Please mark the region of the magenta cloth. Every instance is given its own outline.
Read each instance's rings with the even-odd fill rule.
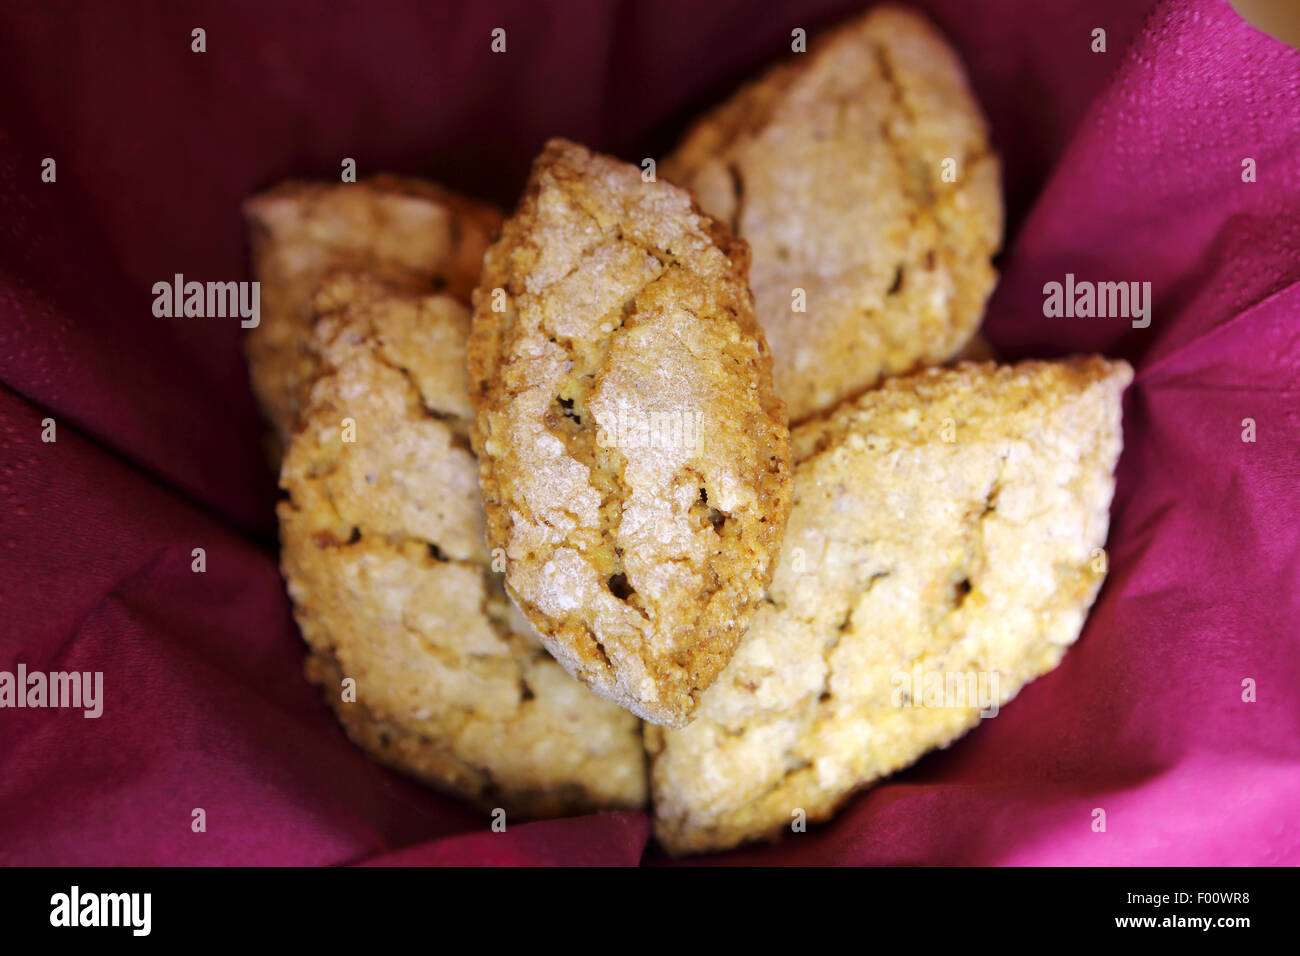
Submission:
[[[489,829],[479,814],[374,764],[348,742],[301,671],[302,647],[276,565],[273,480],[266,472],[235,319],[155,319],[151,286],[178,273],[200,281],[250,278],[240,200],[286,177],[337,177],[345,156],[361,171],[417,173],[508,205],[545,137],[559,133],[634,160],[665,153],[690,116],[788,49],[791,29],[832,25],[857,4],[674,0],[645,4],[482,2],[455,8],[418,1],[330,6],[301,0],[192,5],[8,4],[0,9],[0,584],[0,669],[103,671],[105,704],[99,720],[66,710],[0,709],[0,864],[659,863],[646,814],[623,813]],[[1009,235],[985,330],[1007,359],[1097,351],[1134,362],[1110,538],[1110,575],[1078,644],[1060,666],[959,743],[855,798],[833,822],[779,843],[701,859],[724,863],[1149,864],[1300,864],[1300,53],[1252,29],[1222,0],[989,0],[921,2],[964,56],[1004,161]],[[1125,319],[1044,318],[1043,286],[1072,272],[1079,280],[1152,282],[1151,327],[1137,330]],[[490,53],[490,30],[507,29],[507,53]],[[207,52],[191,53],[192,28],[206,29]],[[43,158],[57,160],[57,182],[40,181]],[[206,549],[206,574],[191,572],[192,549]],[[1106,53],[1091,51],[1093,28],[1106,29]],[[41,441],[45,418],[56,421],[57,442]],[[206,811],[206,832],[191,831],[194,809]],[[1243,159],[1254,159],[1257,181],[1243,182]]]

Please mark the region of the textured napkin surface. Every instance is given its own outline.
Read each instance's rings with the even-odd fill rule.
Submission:
[[[386,170],[419,175],[509,205],[544,138],[561,134],[633,160],[665,154],[688,119],[788,49],[791,29],[827,27],[858,8],[853,3],[766,3],[758,16],[743,1],[468,5],[458,11],[413,0],[338,10],[300,2],[190,7],[158,0],[122,15],[95,3],[8,4],[0,13],[0,526],[0,671],[103,671],[103,716],[58,709],[0,709],[0,864],[657,863],[644,813],[489,827],[476,813],[375,765],[348,743],[301,672],[302,652],[274,555],[274,482],[267,472],[236,319],[154,318],[152,286],[179,273],[197,281],[250,279],[239,201],[287,177],[336,177],[349,156],[363,175]],[[855,799],[832,824],[705,861],[735,863],[1300,864],[1300,269],[1300,53],[1250,28],[1224,0],[933,1],[920,3],[964,56],[1004,163],[1009,236],[985,331],[1007,360],[1096,350],[1134,363],[1110,539],[1110,575],[1079,642],[1063,663],[962,741]],[[1043,285],[1075,280],[1151,282],[1153,310],[1147,329],[1120,318],[1046,318]],[[507,29],[507,53],[489,51],[494,27]],[[207,52],[191,52],[193,28],[206,29]],[[43,159],[56,159],[57,182],[41,182]],[[205,549],[206,572],[192,572],[193,548]],[[1106,53],[1091,51],[1095,28],[1106,30]]]

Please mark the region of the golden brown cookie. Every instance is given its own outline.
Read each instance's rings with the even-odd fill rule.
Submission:
[[[775,385],[796,423],[873,384],[881,376],[941,362],[955,354],[976,329],[996,277],[990,261],[1002,241],[1002,212],[998,164],[989,144],[986,125],[955,53],[923,17],[908,11],[886,7],[873,10],[814,40],[806,53],[794,55],[696,123],[661,168],[665,177],[694,189],[704,210],[725,221],[752,246],[751,279],[759,318],[773,352]]]
[[[535,817],[642,805],[646,786],[638,720],[564,674],[507,598],[485,548],[475,464],[467,439],[471,416],[464,370],[469,311],[449,296],[395,293],[368,277],[342,274],[325,281],[314,301],[318,320],[306,344],[318,372],[283,462],[280,484],[290,497],[280,505],[282,565],[302,633],[311,648],[307,669],[353,740],[380,760],[486,808]],[[344,678],[354,681],[354,700],[347,699]]]
[[[248,200],[243,209],[250,228],[255,277],[261,284],[261,320],[245,340],[253,388],[281,443],[286,442],[315,371],[313,354],[307,346],[312,317],[312,298],[323,277],[336,270],[363,272],[403,290],[426,293],[443,290],[466,303],[477,280],[483,253],[499,228],[500,212],[418,179],[381,176],[361,183],[332,185],[290,182]]]
[[[780,561],[767,599],[726,670],[703,696],[695,722],[681,731],[646,727],[657,838],[672,854],[716,850],[780,833],[803,813],[808,821],[826,819],[853,791],[956,739],[980,721],[980,711],[1008,702],[1024,684],[1054,667],[1077,637],[1106,570],[1104,548],[1115,465],[1121,448],[1120,397],[1132,374],[1128,364],[1089,356],[1063,362],[933,369],[891,380],[829,416],[794,429],[795,500]]]
[[[948,365],[956,365],[965,362],[995,362],[999,359],[997,352],[990,341],[983,335],[977,331],[970,339],[961,350],[948,361]]]
[[[747,250],[724,226],[698,211],[686,192],[664,182],[645,182],[639,169],[555,139],[537,159],[520,205],[487,255],[475,305],[469,357],[474,429],[490,542],[506,554],[506,586],[565,668],[597,691],[650,721],[678,726],[687,721],[699,694],[725,666],[771,576],[789,506],[789,447],[783,407],[772,391],[769,357],[746,284]]]

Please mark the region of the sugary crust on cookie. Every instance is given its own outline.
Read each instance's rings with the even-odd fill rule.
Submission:
[[[283,569],[303,636],[311,647],[307,668],[352,739],[378,759],[484,807],[535,817],[643,805],[647,787],[638,721],[563,673],[507,598],[484,545],[475,463],[469,448],[470,415],[463,376],[469,311],[449,296],[395,293],[368,277],[343,274],[326,280],[314,300],[318,318],[308,343],[318,372],[282,465],[281,485],[290,497],[279,506]],[[340,680],[355,680],[355,703],[344,700]]]
[[[697,696],[726,664],[771,576],[790,503],[789,448],[784,409],[772,390],[769,357],[746,284],[747,248],[673,185],[643,182],[641,170],[555,139],[537,159],[521,204],[485,257],[469,350],[471,398],[477,411],[474,430],[490,543],[507,551],[507,586],[563,667],[598,691],[651,722],[679,725],[688,720]]]
[[[979,722],[979,707],[932,695],[927,672],[958,680],[968,692],[972,673],[1001,705],[1026,683],[1053,668],[1077,637],[1102,579],[1114,467],[1121,448],[1120,398],[1133,373],[1127,364],[1090,357],[1003,367],[971,364],[893,379],[829,416],[794,429],[795,500],[782,553],[767,599],[726,670],[703,696],[694,724],[680,731],[646,727],[658,840],[673,854],[717,850],[782,832],[801,808],[810,820],[825,819],[854,791],[951,742]]]
[[[956,353],[976,329],[996,277],[990,261],[1002,241],[1002,212],[998,164],[989,144],[986,126],[957,56],[925,19],[907,10],[877,8],[815,39],[808,51],[778,66],[699,121],[660,168],[664,177],[692,188],[704,210],[729,223],[752,246],[751,286],[774,359],[774,380],[793,422],[799,422],[889,375],[944,361]],[[955,160],[955,182],[944,182],[944,160]],[[806,312],[794,312],[796,288],[806,295]]]
[[[261,322],[247,335],[246,346],[253,388],[281,443],[288,438],[315,372],[314,357],[307,345],[312,319],[312,298],[325,275],[340,270],[363,272],[405,291],[425,293],[444,291],[466,303],[477,280],[483,253],[500,227],[499,211],[418,179],[380,176],[362,183],[333,185],[291,181],[246,201],[243,210],[250,229],[255,276],[261,284]]]

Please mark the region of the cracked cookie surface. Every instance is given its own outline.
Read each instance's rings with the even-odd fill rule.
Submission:
[[[443,291],[468,304],[484,252],[499,228],[501,214],[490,206],[464,198],[433,184],[412,178],[383,176],[353,184],[286,183],[246,201],[243,212],[250,228],[255,277],[261,284],[261,323],[247,333],[246,346],[252,386],[280,444],[287,441],[316,370],[316,357],[307,344],[312,322],[312,299],[321,281],[332,271],[361,271],[402,290],[425,293]]]
[[[853,791],[910,764],[932,748],[945,746],[978,723],[981,706],[1006,703],[1026,683],[1053,668],[1078,635],[1102,580],[1114,467],[1121,449],[1120,398],[1133,373],[1127,364],[1091,357],[1051,363],[966,365],[893,379],[829,416],[794,429],[795,497],[781,559],[766,601],[727,668],[703,697],[694,723],[680,730],[646,727],[657,839],[672,854],[718,850],[782,832],[801,808],[810,821],[828,818]],[[934,696],[936,680],[946,689],[951,675],[954,697]]]
[[[554,139],[537,160],[519,207],[485,257],[469,350],[470,386],[489,541],[506,552],[506,585],[564,668],[603,695],[650,721],[678,726],[688,720],[699,694],[726,664],[771,576],[790,504],[789,442],[783,407],[772,391],[769,357],[746,284],[747,250],[724,226],[698,211],[685,191],[666,183],[644,182],[639,169]]]
[[[307,343],[318,371],[282,465],[281,485],[290,497],[280,505],[282,565],[298,623],[310,649],[306,668],[352,739],[377,759],[487,809],[501,807],[511,814],[549,816],[642,805],[647,791],[639,721],[565,674],[506,596],[485,547],[475,462],[469,448],[470,407],[465,382],[465,348],[470,319],[466,308],[446,295],[419,296],[394,291],[365,276],[340,274],[325,281],[313,302],[317,320]],[[344,700],[342,679],[355,680],[355,701]]]
[[[959,59],[927,21],[912,12],[887,7],[875,9],[813,40],[807,51],[774,68],[695,124],[661,168],[663,176],[694,190],[703,209],[726,222],[752,246],[751,279],[758,315],[773,353],[775,387],[788,406],[790,422],[798,422],[868,387],[881,377],[946,360],[958,352],[977,327],[996,278],[990,260],[1002,241],[1002,212],[998,164]],[[944,160],[953,159],[955,181],[944,182]],[[806,312],[796,312],[795,289],[804,290]]]

